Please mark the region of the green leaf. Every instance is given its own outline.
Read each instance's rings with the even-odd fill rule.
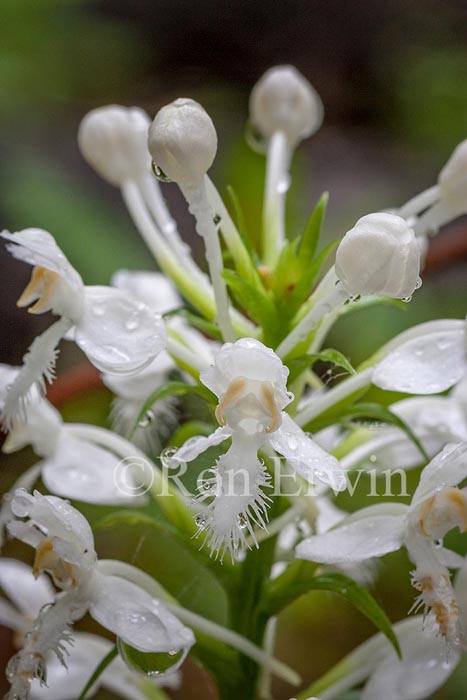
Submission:
[[[303,356],[293,358],[286,362],[290,370],[289,381],[293,381],[304,371],[318,361],[330,363],[343,369],[350,374],[356,374],[355,370],[347,358],[341,353],[334,349],[326,349],[317,353],[308,354]]]
[[[102,518],[95,526],[96,549],[101,557],[126,561],[146,572],[155,579],[184,607],[221,625],[228,625],[229,617],[229,605],[226,592],[209,565],[208,554],[198,552],[199,542],[184,539],[175,532],[147,515],[133,511],[121,511]]]
[[[362,402],[344,409],[340,415],[340,419],[353,419],[357,418],[374,420],[396,426],[402,430],[419,451],[425,462],[429,462],[429,457],[420,441],[411,429],[409,425],[388,408],[375,403]]]
[[[260,290],[242,278],[234,272],[226,269],[223,274],[227,284],[237,302],[248,314],[253,320],[262,326],[264,332],[265,340],[273,346],[278,332],[278,320],[274,303],[270,297],[264,291]]]
[[[118,654],[117,644],[115,645],[98,665],[86,684],[81,693],[78,700],[84,700],[87,694],[92,687],[107,667],[113,660]]]
[[[191,325],[217,340],[222,340],[222,336],[217,325],[213,323],[185,308],[181,306],[181,308],[174,309],[164,314],[164,319],[168,319],[174,316],[186,319]]]
[[[384,611],[369,592],[362,586],[350,578],[341,574],[326,574],[315,577],[316,565],[310,562],[295,562],[277,578],[269,583],[265,590],[263,601],[263,607],[269,615],[276,615],[288,605],[292,603],[299,597],[313,590],[327,590],[342,596],[352,604],[384,634],[393,646],[399,657],[401,656],[399,644],[389,619]]]
[[[249,235],[247,229],[244,214],[238,197],[234,189],[231,185],[228,185],[226,189],[232,203],[235,217],[235,222],[243,243],[249,254],[253,262],[254,259],[254,254]]]
[[[328,256],[340,242],[341,239],[336,239],[327,245],[318,255],[306,268],[300,280],[291,294],[290,297],[291,308],[290,313],[295,313],[298,311],[296,320],[300,320],[306,311],[298,310],[300,306],[309,296],[321,271],[323,264]]]
[[[218,426],[213,424],[198,420],[192,420],[183,424],[173,433],[168,442],[169,446],[180,447],[189,439],[196,436],[207,436],[213,433]]]
[[[302,234],[298,242],[296,254],[307,261],[311,261],[315,255],[318,245],[325,214],[327,204],[329,196],[326,191],[321,197],[312,213]]]
[[[217,404],[217,399],[205,386],[187,384],[183,382],[175,381],[169,381],[164,384],[153,392],[145,401],[132,430],[127,439],[131,439],[138,426],[156,402],[170,396],[176,396],[180,397],[189,394],[194,394],[204,399],[209,403],[213,404]]]

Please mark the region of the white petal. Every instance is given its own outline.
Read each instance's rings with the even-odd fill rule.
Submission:
[[[108,287],[86,287],[85,304],[83,318],[76,328],[75,341],[86,354],[92,363],[103,372],[118,373],[127,373],[136,372],[149,364],[164,347],[166,339],[165,327],[160,316],[143,303],[125,292]]]
[[[304,433],[291,417],[282,412],[282,424],[277,430],[270,434],[268,441],[277,452],[286,458],[290,465],[303,477],[310,483],[323,483],[338,491],[344,490],[346,486],[346,479],[337,459],[321,448],[317,443]]]
[[[412,339],[391,352],[380,362],[376,366],[373,372],[372,380],[375,385],[386,390],[392,390],[416,394],[429,394],[440,393],[457,383],[467,371],[467,353],[466,334],[464,329],[450,331],[438,332]]]
[[[81,563],[81,558],[85,552],[88,558],[94,554],[94,540],[91,528],[85,517],[67,501],[54,496],[44,496],[36,490],[32,496],[22,489],[18,489],[12,503],[12,509],[15,515],[20,518],[30,517],[31,522],[17,522],[9,524],[9,528],[13,535],[34,546],[42,539],[43,535],[38,538],[38,530],[33,527],[33,523],[37,524],[47,537],[54,539],[54,547],[58,551],[59,543],[62,550],[67,549],[67,560],[71,563]]]
[[[150,364],[134,374],[128,375],[107,374],[103,375],[104,384],[115,394],[126,399],[136,399],[145,400],[167,380],[167,373],[174,369],[175,364],[169,354],[163,350],[157,356]]]
[[[419,484],[414,494],[412,502],[412,507],[437,491],[447,487],[456,486],[467,477],[467,443],[460,443],[458,444],[448,444],[424,469],[420,478]]]
[[[14,631],[26,632],[30,626],[30,620],[26,618],[12,605],[6,600],[0,597],[0,625],[8,628]]]
[[[125,481],[132,480],[127,491],[120,489],[117,477],[117,469],[121,460],[109,451],[85,441],[75,439],[65,435],[59,441],[57,448],[53,456],[43,462],[42,471],[43,482],[49,491],[59,496],[87,503],[93,503],[105,505],[115,505],[128,503],[137,504],[133,495],[136,491],[136,485],[130,472],[125,474]]]
[[[226,426],[217,428],[213,433],[208,436],[196,436],[187,440],[184,444],[171,458],[176,462],[189,462],[193,460],[208,449],[213,446],[219,445],[224,441],[231,436],[232,432],[230,428]]]
[[[53,601],[55,596],[54,589],[49,580],[44,574],[37,579],[34,578],[31,567],[20,561],[8,558],[0,558],[0,587],[3,591],[22,613],[32,619],[36,617],[43,606]]]
[[[378,557],[390,552],[395,551],[401,547],[405,528],[404,520],[401,516],[375,515],[337,527],[323,534],[310,537],[302,541],[296,548],[296,557],[327,564],[345,564],[363,560],[373,557]]]
[[[170,652],[188,649],[194,644],[195,639],[192,631],[181,624],[178,620],[162,603],[134,584],[119,577],[96,574],[94,584],[90,609],[91,616],[104,627],[112,631],[125,642],[143,652]]]
[[[34,266],[39,266],[57,273],[73,288],[78,292],[82,292],[83,286],[81,277],[69,262],[55,241],[52,235],[45,230],[32,228],[13,233],[4,230],[0,235],[13,243],[7,246],[10,253],[15,257]]]
[[[122,269],[117,271],[113,276],[111,282],[113,286],[119,289],[126,290],[149,306],[158,313],[163,314],[178,308],[182,306],[182,301],[176,289],[171,280],[161,273],[141,271],[131,271]]]
[[[416,618],[418,625],[418,633],[415,626],[402,623],[395,626],[402,650],[402,661],[397,658],[396,653],[389,649],[386,659],[376,667],[362,693],[361,700],[424,700],[432,695],[447,679],[459,661],[461,656],[455,651],[451,650],[447,651],[445,643],[442,639],[427,631],[423,631],[421,618]]]
[[[12,453],[28,445],[32,446],[36,454],[40,456],[46,456],[54,452],[62,424],[60,413],[45,399],[40,398],[25,405],[26,421],[19,419],[14,422],[2,448],[5,453]]]
[[[84,633],[73,633],[73,644],[69,650],[70,654],[66,658],[66,668],[53,653],[47,660],[47,686],[41,686],[37,680],[32,684],[31,693],[31,700],[77,700],[84,686],[99,663],[107,654],[113,646],[110,641],[92,634]],[[86,697],[93,697],[103,682],[102,675]]]
[[[231,381],[239,377],[250,379],[261,382],[268,381],[274,385],[276,399],[280,405],[280,409],[284,408],[293,398],[287,391],[286,385],[289,371],[274,351],[264,345],[258,340],[250,338],[242,338],[233,343],[225,343],[215,357],[213,366],[202,372],[200,376],[202,382],[219,397],[226,392]]]

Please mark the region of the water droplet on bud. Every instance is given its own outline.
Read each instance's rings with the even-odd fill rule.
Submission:
[[[165,183],[169,183],[172,182],[168,176],[164,173],[162,169],[153,162],[152,163],[152,169],[154,174],[158,180]]]
[[[246,125],[245,132],[245,139],[249,147],[254,151],[261,154],[265,154],[267,151],[267,140],[249,120]]]
[[[172,469],[177,468],[179,464],[177,460],[174,459],[175,454],[178,452],[178,448],[174,446],[168,446],[163,449],[160,456],[161,462],[164,467],[168,469]]]
[[[142,652],[128,645],[119,638],[117,644],[120,655],[126,664],[130,669],[141,673],[150,678],[154,678],[161,677],[178,669],[186,658],[189,649],[171,650],[167,652],[151,653]]]

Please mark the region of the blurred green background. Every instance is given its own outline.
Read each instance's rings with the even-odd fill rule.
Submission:
[[[0,30],[0,223],[11,231],[33,225],[50,230],[87,283],[106,283],[117,267],[152,269],[154,264],[131,224],[116,190],[104,183],[82,161],[75,141],[79,121],[89,109],[106,103],[139,104],[152,115],[166,102],[185,95],[200,100],[213,118],[219,134],[219,150],[212,174],[222,191],[231,183],[241,199],[251,236],[258,236],[265,160],[248,150],[243,138],[249,90],[265,69],[277,63],[294,63],[321,93],[327,118],[321,131],[302,145],[292,165],[293,182],[287,212],[290,235],[299,233],[322,190],[331,192],[325,234],[328,241],[342,234],[364,213],[397,205],[431,184],[456,144],[467,135],[467,6],[464,0],[354,0],[231,0],[33,0],[2,0]],[[467,295],[466,224],[461,219],[440,234],[422,286],[405,312],[391,307],[372,308],[348,316],[338,324],[330,340],[357,363],[396,332],[424,319],[465,316]],[[280,619],[282,641],[278,652],[309,680],[317,676],[373,630],[356,611],[334,597],[316,592],[297,603]],[[29,270],[0,249],[2,283],[0,326],[1,362],[18,363],[35,334],[50,321],[15,309],[14,302],[29,276]],[[405,615],[413,599],[408,580],[409,565],[403,555],[391,555],[392,561],[384,565],[374,592],[395,621]],[[164,189],[184,236],[201,252],[187,209],[173,184]],[[467,670],[464,664],[435,699],[456,700],[465,697]],[[109,399],[104,393],[90,406],[68,406],[68,418],[102,419],[101,405]],[[6,459],[0,478],[5,489],[29,456]],[[76,349],[67,348],[60,361],[62,370],[82,359]],[[176,698],[207,697],[209,692],[184,688]],[[287,698],[290,690],[278,687],[277,696]],[[3,635],[4,651],[8,652],[9,636]]]

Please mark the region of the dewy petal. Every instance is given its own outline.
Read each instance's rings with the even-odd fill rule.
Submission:
[[[113,647],[112,643],[108,640],[93,634],[78,632],[73,635],[73,643],[66,658],[66,668],[54,654],[47,659],[47,685],[42,685],[36,679],[31,686],[31,700],[75,700],[79,697],[84,686],[99,663]],[[103,685],[103,677],[101,676],[86,696],[90,698],[94,696],[100,685]]]
[[[310,483],[323,483],[338,491],[344,490],[346,486],[345,475],[339,464],[338,460],[323,449],[307,435],[300,428],[290,416],[283,412],[281,425],[276,431],[271,433],[268,439],[271,446],[288,461],[295,470]]]
[[[458,382],[467,372],[467,350],[466,333],[464,329],[439,332],[411,339],[391,352],[380,362],[376,366],[372,375],[372,382],[377,386],[383,389],[416,394],[431,394],[443,392]]]
[[[110,630],[128,644],[143,652],[175,652],[189,649],[195,642],[193,632],[182,624],[163,604],[133,583],[119,577],[95,573],[89,612],[95,620],[105,628]]]
[[[42,478],[47,489],[58,496],[84,502],[106,505],[135,504],[142,501],[135,500],[136,483],[132,491],[132,483],[128,484],[130,491],[126,492],[119,488],[115,472],[120,460],[111,452],[91,443],[70,437],[64,434],[61,438],[53,455],[42,463]],[[126,483],[131,478],[131,474],[125,474]]]
[[[12,242],[6,246],[14,257],[31,265],[41,267],[55,272],[67,282],[76,292],[81,293],[83,289],[83,283],[81,277],[69,262],[55,241],[52,235],[43,229],[30,228],[14,233],[3,231],[0,236]]]
[[[167,352],[162,350],[150,364],[134,374],[129,375],[123,374],[107,374],[103,375],[104,384],[115,394],[125,399],[134,400],[143,400],[143,402],[166,380],[167,373],[175,368],[175,363]]]
[[[18,489],[12,503],[12,511],[19,518],[30,517],[30,522],[10,523],[9,530],[18,525],[23,526],[31,533],[38,532],[32,525],[36,523],[48,538],[54,539],[56,550],[61,543],[63,549],[67,549],[67,561],[74,563],[79,562],[85,553],[89,559],[94,554],[94,540],[91,528],[85,517],[65,500],[54,496],[44,496],[36,490],[33,495],[29,494],[23,489]],[[18,530],[15,528],[14,535],[29,543],[25,530],[20,538],[17,534]],[[32,539],[38,540],[31,534]]]
[[[347,564],[365,560],[372,557],[378,557],[398,549],[402,546],[405,529],[405,520],[402,516],[374,515],[338,527],[323,534],[310,537],[302,541],[296,548],[296,557],[317,562],[331,564]]]
[[[282,410],[292,399],[291,395],[287,393],[286,385],[289,371],[274,351],[264,345],[260,341],[250,338],[242,338],[234,343],[225,343],[215,357],[213,366],[202,372],[200,376],[202,382],[220,398],[228,389],[231,382],[237,378],[242,377],[260,382],[269,382],[274,386],[276,398]]]
[[[30,618],[31,620],[36,618],[41,608],[47,604],[53,602],[55,595],[54,589],[46,575],[44,575],[34,578],[31,567],[18,560],[2,557],[0,560],[0,588],[24,615]]]
[[[28,445],[32,446],[36,454],[40,456],[46,456],[54,452],[62,425],[62,420],[59,412],[47,401],[40,397],[25,406],[25,421],[20,419],[15,421],[4,443],[2,450],[6,453],[14,452]]]
[[[232,430],[227,426],[217,428],[213,433],[208,436],[196,436],[187,440],[184,444],[171,458],[174,462],[182,463],[183,462],[190,462],[211,447],[216,446],[220,444],[232,435]]]
[[[412,507],[413,507],[438,491],[447,487],[451,487],[456,486],[467,477],[467,443],[449,444],[426,466],[422,472],[419,483],[412,500]]]
[[[136,299],[126,292],[108,287],[86,287],[85,306],[82,320],[76,328],[75,341],[96,367],[102,371],[112,373],[136,372],[149,364],[164,347],[166,339],[165,328],[161,317],[142,302]]]
[[[393,650],[388,648],[387,656],[375,669],[365,687],[360,700],[424,700],[432,695],[448,678],[460,659],[459,653],[453,650],[447,652],[444,640],[428,630],[424,631],[421,617],[416,617],[395,625],[395,630],[401,645],[402,661],[398,658]]]
[[[111,282],[112,286],[127,291],[142,301],[155,311],[161,314],[169,312],[182,306],[182,301],[174,285],[169,278],[159,272],[131,271],[122,269],[117,271],[113,276]]]
[[[23,616],[13,605],[3,598],[0,598],[0,625],[14,631],[27,632],[31,622]]]

